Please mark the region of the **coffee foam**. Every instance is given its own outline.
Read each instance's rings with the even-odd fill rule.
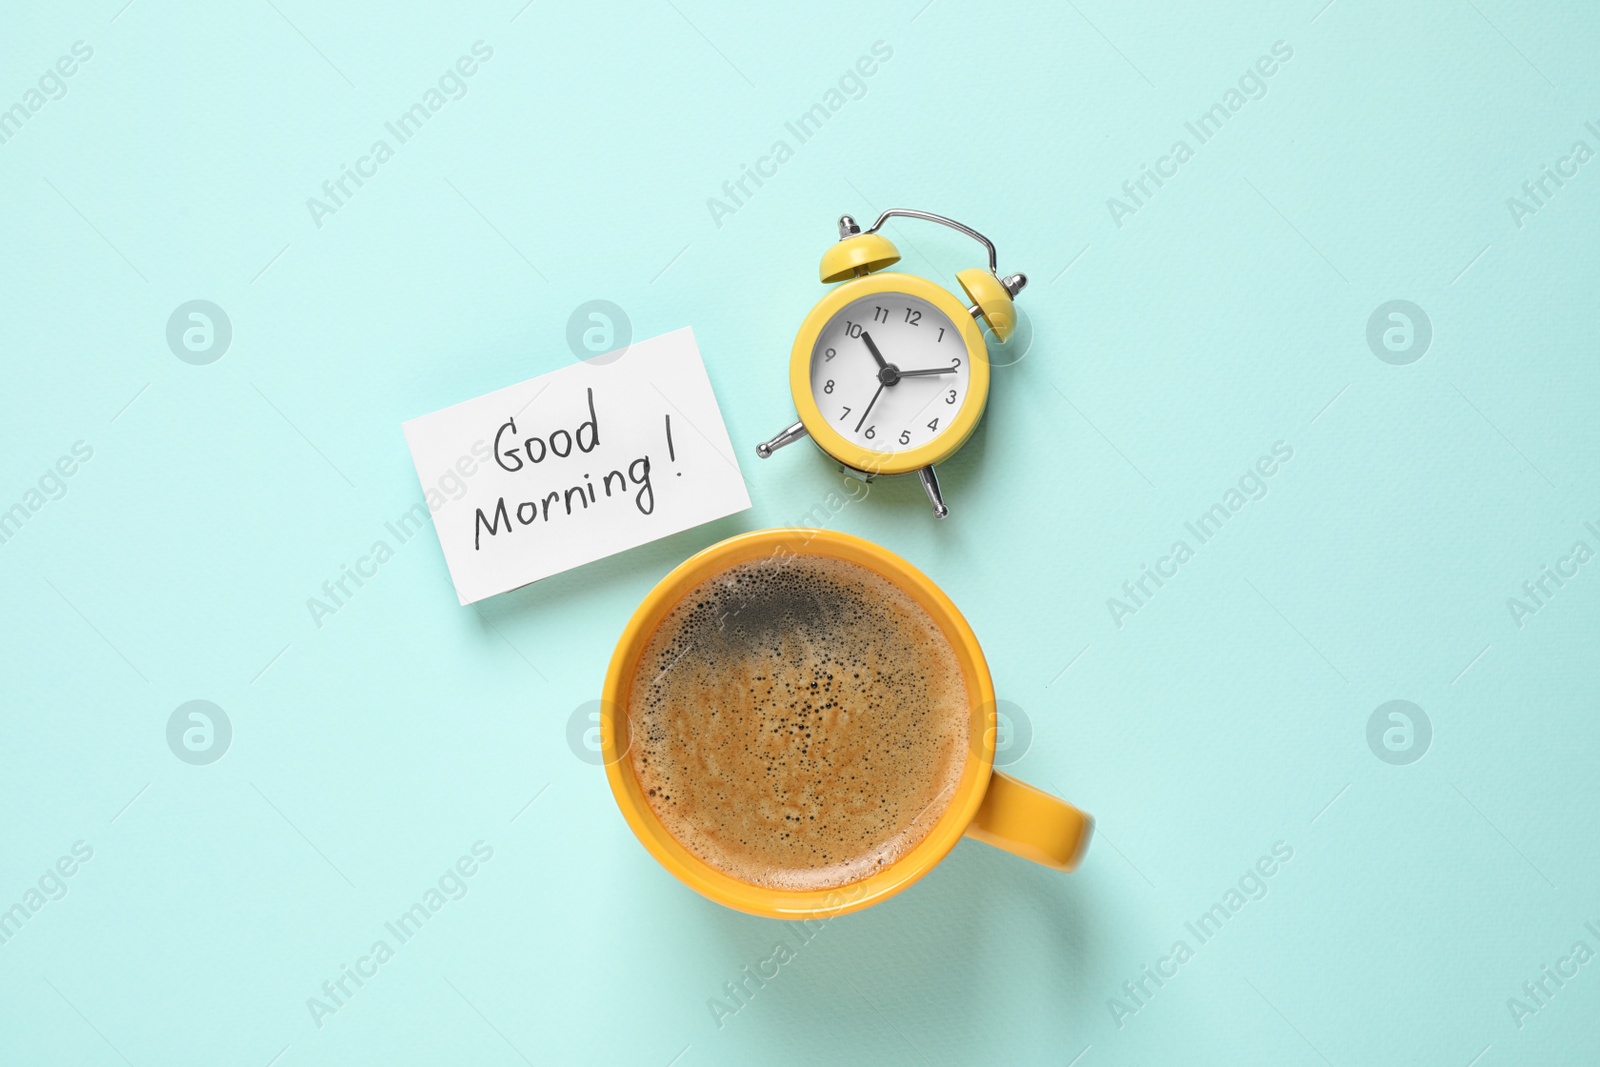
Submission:
[[[738,564],[695,587],[669,612],[648,643],[633,678],[628,710],[631,764],[651,807],[666,829],[689,851],[726,874],[753,885],[784,890],[826,889],[853,883],[900,858],[920,843],[948,806],[965,764],[970,704],[956,651],[928,613],[898,586],[863,566],[830,557],[805,555]]]

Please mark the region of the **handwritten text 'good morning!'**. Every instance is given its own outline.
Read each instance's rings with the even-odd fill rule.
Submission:
[[[522,434],[513,415],[499,427],[494,437],[493,458],[501,469],[511,473],[523,473],[544,479],[541,490],[555,479],[570,483],[516,502],[500,495],[487,516],[481,507],[474,510],[474,550],[481,550],[483,533],[494,537],[537,522],[547,523],[593,508],[604,509],[608,501],[629,499],[641,514],[652,515],[656,501],[651,479],[651,457],[646,453],[608,470],[582,471],[581,476],[559,472],[564,465],[569,472],[573,466],[560,461],[587,456],[601,446],[601,431],[592,388],[586,391],[589,417],[572,430],[559,428],[540,433]],[[664,440],[670,460],[676,461],[670,414],[664,417]]]

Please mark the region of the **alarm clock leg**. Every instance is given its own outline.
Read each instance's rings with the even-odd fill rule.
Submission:
[[[919,469],[918,474],[922,485],[930,501],[935,517],[939,519],[945,518],[948,514],[948,508],[943,502],[941,492],[933,465]]]
[[[757,445],[756,451],[759,458],[766,459],[776,450],[785,446],[807,435],[803,423],[797,422],[768,441]]]

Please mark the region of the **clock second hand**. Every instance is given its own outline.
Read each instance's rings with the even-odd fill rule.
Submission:
[[[903,378],[907,377],[926,376],[950,373],[956,373],[957,368],[953,367],[946,368],[924,369],[923,370],[899,371],[899,377]]]

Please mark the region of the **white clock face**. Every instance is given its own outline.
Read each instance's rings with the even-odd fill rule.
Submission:
[[[821,330],[813,350],[810,373],[813,396],[824,419],[847,440],[873,451],[900,452],[927,444],[947,429],[966,400],[970,377],[968,353],[961,333],[944,313],[926,300],[900,293],[886,292],[863,297],[843,307]]]

